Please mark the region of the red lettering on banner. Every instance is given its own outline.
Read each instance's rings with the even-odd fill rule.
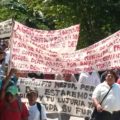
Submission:
[[[19,54],[20,50],[21,49],[13,48],[13,52],[17,52],[15,53]]]
[[[111,42],[111,43],[108,44],[107,47],[109,48],[113,46],[115,44]],[[106,46],[105,46],[105,47],[106,47]]]
[[[37,61],[38,64],[44,64],[44,61],[39,59]]]
[[[34,63],[36,63],[36,59],[32,58],[31,57],[31,62]]]
[[[75,34],[73,34],[73,39],[78,39],[79,35]]]
[[[31,58],[31,62],[37,64],[43,64],[45,62],[43,60]]]
[[[93,61],[80,61],[80,66],[88,65],[92,65],[93,63]]]
[[[15,47],[17,45],[17,41],[15,41],[13,40],[12,42]]]
[[[36,71],[40,71],[38,67],[34,65],[30,65],[30,70]]]
[[[114,45],[114,51],[120,51],[120,45]]]
[[[116,58],[120,58],[120,53],[117,53],[116,56]]]
[[[36,47],[35,52],[38,52],[39,54],[43,54],[43,51],[41,49],[37,48]]]
[[[30,46],[28,46],[28,50],[32,51],[33,52],[34,52],[34,48]]]
[[[38,54],[35,53],[30,51],[24,50],[22,50],[22,54],[24,55],[33,57],[38,58]]]
[[[22,43],[18,42],[18,47],[25,48],[27,48],[27,45],[24,44],[26,43]]]
[[[50,57],[46,57],[45,55],[44,59],[47,60],[51,61],[52,59]]]
[[[12,63],[12,67],[15,68],[19,69],[20,67],[20,69],[23,68],[21,69],[26,68],[28,69],[29,67],[29,65],[25,64],[21,63],[23,64],[16,62],[15,61],[13,65],[13,61]]]
[[[76,46],[76,41],[69,41],[68,43],[68,47],[72,47]]]
[[[106,63],[100,63],[102,64],[97,64],[96,67],[102,70],[103,68],[104,70],[105,64]]]
[[[104,57],[103,56],[103,61],[107,61],[110,60],[111,56],[109,55]]]
[[[103,56],[104,55],[108,53],[109,53],[108,49],[106,49],[102,51]]]
[[[21,30],[21,26],[20,25],[16,25],[17,28],[13,31]]]
[[[107,47],[105,46],[101,46],[100,49],[100,51],[105,49]]]
[[[16,55],[18,54],[12,54],[12,59],[16,61],[16,60],[20,61],[18,60],[23,61],[29,62],[27,61],[29,61],[26,56]]]
[[[64,68],[62,63],[61,62],[57,62],[47,61],[46,64],[46,66],[53,67],[59,67],[57,68],[61,67],[59,68]]]
[[[100,53],[92,55],[90,55],[85,57],[84,59],[87,60],[93,60],[98,59],[102,57],[102,53],[98,54]]]
[[[52,48],[57,47],[58,47],[58,43],[56,47],[56,43],[51,43],[49,47],[54,47]]]
[[[76,62],[72,62],[74,63],[67,63],[67,67],[76,67],[76,65],[77,67]]]
[[[95,51],[94,50],[91,50],[87,51],[87,54],[91,54]]]
[[[75,29],[75,32],[78,32],[80,29],[81,28],[77,25]]]
[[[13,34],[14,38],[21,39],[21,35],[16,32],[13,32]]]
[[[26,34],[33,35],[34,37],[34,31],[33,33],[31,29],[24,26],[17,25],[16,32],[17,30],[21,31]]]

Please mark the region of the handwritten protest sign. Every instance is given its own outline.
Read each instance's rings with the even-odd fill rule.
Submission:
[[[51,51],[56,52],[64,53],[70,51],[68,52],[72,52],[76,50],[77,42],[78,42],[80,26],[79,25],[75,25],[64,29],[56,30],[41,30],[30,28],[17,22],[15,22],[15,26],[14,29],[16,32],[14,33],[15,35],[20,37],[21,36],[23,38],[28,37],[26,38],[31,39],[31,42],[35,42],[33,43],[38,45],[36,46],[39,46],[43,48],[45,48]]]
[[[15,26],[13,29],[13,34],[11,40],[11,67],[14,68],[18,69],[22,71],[32,71],[37,72],[35,71],[40,71],[44,73],[54,73],[52,74],[61,73],[79,73],[83,71],[88,72],[90,72],[94,70],[95,67],[98,71],[120,67],[120,31],[119,31],[108,37],[86,48],[70,53],[63,53],[53,52],[39,46],[39,43],[35,42],[25,34],[35,34],[31,31],[30,33],[23,30],[22,31],[22,27],[15,24]]]
[[[39,97],[38,97],[40,102],[45,105],[48,114],[49,113],[64,113],[79,117],[83,117],[90,116],[93,108],[92,100],[91,99],[92,93],[94,89],[94,86],[87,85],[83,84],[66,82],[62,81],[51,81],[35,79],[33,80],[29,78],[19,78],[18,84],[20,89],[20,92],[24,102],[27,102],[26,95],[27,91],[31,88],[33,88],[37,90],[39,95]]]
[[[8,20],[7,20],[3,22],[0,22],[0,38],[3,38],[10,37],[11,33],[12,25],[12,19]]]

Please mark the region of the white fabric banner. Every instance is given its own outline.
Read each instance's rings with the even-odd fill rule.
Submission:
[[[53,52],[43,47],[41,47],[40,48],[38,40],[37,42],[33,41],[36,40],[35,35],[33,35],[33,38],[29,37],[28,38],[28,34],[34,34],[34,32],[28,30],[29,32],[22,30],[25,28],[21,26],[16,22],[14,23],[16,23],[13,29],[13,34],[11,40],[11,63],[11,67],[23,71],[35,71],[33,72],[39,71],[45,73],[54,73],[52,74],[61,73],[71,73],[90,72],[94,70],[100,71],[102,70],[111,69],[115,68],[120,67],[120,31],[119,31],[108,37],[88,47],[71,53],[67,53]]]
[[[27,43],[27,39],[28,39],[39,48],[39,47],[44,48],[50,51],[64,53],[68,52],[72,52],[76,50],[77,42],[78,42],[80,26],[79,25],[75,25],[64,29],[56,30],[41,30],[30,28],[20,23],[16,22],[15,21],[14,29],[13,33],[15,37],[18,37],[18,39],[25,39],[24,42],[26,41]]]
[[[10,37],[11,33],[12,25],[12,19],[7,20],[2,22],[0,22],[0,38],[3,38]]]
[[[22,97],[23,103],[24,101],[27,105],[28,103],[28,102],[26,98],[26,94],[29,89],[33,88],[37,90],[39,95],[38,100],[39,101],[46,106],[47,113],[65,113],[71,115],[69,116],[84,117],[90,116],[93,109],[93,106],[91,98],[92,94],[93,91],[95,87],[91,85],[76,83],[66,82],[62,81],[46,80],[35,79],[25,78],[19,78],[18,83],[19,88],[21,97]]]

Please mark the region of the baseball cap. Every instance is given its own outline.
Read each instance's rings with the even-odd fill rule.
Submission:
[[[6,93],[11,93],[13,96],[17,94],[18,93],[18,89],[17,86],[9,86],[6,91]]]

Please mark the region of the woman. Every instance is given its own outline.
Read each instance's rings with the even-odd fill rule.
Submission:
[[[97,120],[120,120],[120,101],[119,103],[120,95],[120,86],[116,83],[117,79],[117,75],[116,75],[115,71],[111,70],[108,70],[106,73],[105,81],[97,86],[94,91],[92,96],[93,102],[96,108],[99,113],[99,114],[96,119]],[[103,99],[106,94],[107,94],[104,100]],[[100,104],[102,100],[104,101],[101,103],[103,104]],[[108,94],[107,93],[109,90],[109,93]]]

